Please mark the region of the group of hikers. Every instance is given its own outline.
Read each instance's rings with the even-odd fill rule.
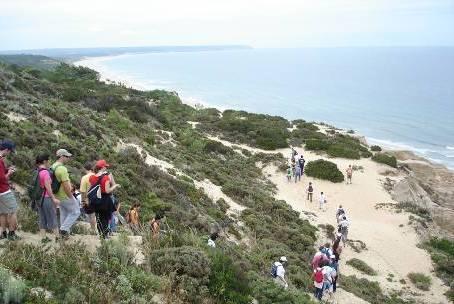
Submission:
[[[133,204],[124,218],[120,212],[120,203],[114,194],[121,186],[116,182],[112,173],[108,170],[110,166],[105,159],[85,163],[83,171],[84,173],[78,185],[72,183],[66,165],[71,159],[73,155],[66,149],[58,149],[56,153],[56,161],[51,165],[49,154],[41,154],[36,157],[33,172],[28,189],[28,194],[31,201],[31,207],[38,213],[40,233],[43,237],[42,242],[50,241],[46,233],[51,233],[56,239],[68,239],[71,233],[71,229],[77,220],[84,220],[89,222],[93,233],[98,234],[105,240],[116,231],[118,224],[127,224],[135,235],[139,233],[140,227],[139,215],[140,203]],[[16,170],[14,166],[5,167],[5,160],[8,155],[15,152],[16,147],[15,143],[9,140],[3,140],[0,145],[0,239],[16,240],[20,238],[16,235],[17,219],[16,215],[18,207],[16,198],[11,189],[9,180]],[[157,214],[149,223],[151,233],[154,240],[159,237],[162,214]]]

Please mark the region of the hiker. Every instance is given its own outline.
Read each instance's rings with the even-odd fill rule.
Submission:
[[[322,300],[323,292],[323,286],[324,280],[323,271],[322,267],[317,267],[317,268],[313,270],[314,288],[315,288],[314,293],[315,298],[320,301]]]
[[[313,194],[314,190],[312,184],[312,182],[309,182],[309,184],[306,190],[307,194],[307,200],[311,200],[309,201],[312,202]]]
[[[272,268],[271,274],[277,284],[285,288],[286,289],[288,288],[288,284],[286,280],[285,279],[285,271],[284,264],[287,263],[287,259],[284,255],[279,259],[280,260],[273,263]]]
[[[17,223],[17,217],[16,215],[18,207],[17,201],[14,193],[11,189],[9,183],[9,179],[16,170],[15,166],[6,167],[4,160],[10,153],[14,153],[16,147],[15,143],[9,140],[3,140],[0,144],[0,225],[1,229],[0,234],[0,239],[16,240],[21,239],[16,235]],[[8,233],[7,230],[7,225],[8,227]]]
[[[106,239],[109,235],[109,221],[111,218],[114,208],[112,195],[115,190],[121,186],[115,183],[111,174],[106,170],[111,166],[103,159],[96,161],[94,172],[96,173],[88,178],[91,186],[88,192],[89,203],[94,209],[96,216],[98,232],[99,232],[102,238]]]
[[[332,287],[332,292],[335,293],[337,288],[337,281],[339,273],[338,268],[339,270],[339,264],[337,259],[335,255],[331,255],[330,259],[329,266],[335,270],[335,273],[333,274]]]
[[[139,214],[140,204],[137,203],[133,205],[129,212],[129,226],[135,236],[139,231]]]
[[[348,221],[346,216],[344,215],[341,222],[339,223],[338,228],[338,232],[341,233],[342,237],[341,236],[344,246],[347,240],[348,235],[349,221]]]
[[[208,240],[208,246],[214,248],[216,247],[216,243],[215,242],[219,235],[218,232],[215,232],[211,234]]]
[[[96,233],[96,219],[94,209],[89,205],[87,194],[90,187],[90,183],[89,178],[94,174],[93,169],[94,165],[93,162],[86,162],[84,166],[85,175],[81,177],[79,191],[81,194],[81,199],[83,212],[86,216],[90,224],[92,232]]]
[[[342,219],[342,218],[345,214],[345,210],[343,209],[342,205],[339,205],[338,209],[336,211],[336,220],[338,224],[339,224]]]
[[[291,158],[292,162],[295,162],[295,158],[298,154],[296,150],[292,147],[291,148]]]
[[[115,232],[117,232],[117,227],[120,222],[120,209],[121,205],[118,199],[115,199],[113,205],[113,212],[111,218],[109,222],[109,226],[110,234],[111,235]]]
[[[340,242],[342,238],[342,234],[338,232],[337,231],[335,238],[335,239],[332,246],[333,252],[333,253],[336,257],[336,260],[339,261],[340,259],[340,255],[342,251],[342,247],[343,248],[340,244]]]
[[[58,230],[57,207],[60,203],[60,202],[55,195],[52,190],[52,180],[50,174],[48,170],[49,166],[49,154],[42,154],[36,157],[38,184],[42,192],[41,197],[36,203],[38,208],[39,220],[39,224],[40,232],[43,237],[42,242],[47,242],[51,240],[46,236],[46,231],[52,231],[57,239],[58,235]]]
[[[56,191],[55,197],[60,200],[59,211],[60,209],[60,235],[62,239],[67,239],[69,236],[71,228],[80,215],[79,205],[75,198],[73,197],[71,184],[69,174],[67,169],[64,165],[71,159],[72,155],[65,149],[60,149],[56,152],[57,160],[50,168],[52,180],[52,187],[53,191]]]
[[[333,250],[331,248],[330,243],[325,243],[325,244],[322,249],[321,252],[325,255],[328,260],[333,253]]]
[[[324,252],[324,246],[320,246],[318,251],[315,254],[312,260],[311,265],[313,270],[314,270],[325,262],[329,261],[325,253]]]
[[[325,196],[324,192],[321,192],[319,199],[319,208],[320,210],[325,211],[325,207],[324,206],[327,202],[326,196]]]
[[[301,170],[301,175],[305,174],[304,173],[305,160],[302,154],[298,162]]]
[[[327,291],[330,295],[332,295],[333,289],[333,282],[334,278],[336,275],[337,274],[335,269],[333,268],[328,264],[326,264],[326,265],[322,267],[322,271],[324,279],[323,286],[323,293],[324,295]]]
[[[350,164],[346,171],[347,177],[347,184],[350,184],[348,183],[352,184],[352,177],[353,169],[351,165]]]
[[[79,185],[77,184],[71,184],[72,192],[73,197],[75,198],[79,205],[79,209],[81,214],[82,214],[82,203],[81,194],[79,190]]]
[[[287,169],[287,181],[290,182],[292,178],[292,170],[290,164]]]
[[[152,238],[156,241],[159,237],[160,231],[160,226],[161,220],[163,216],[159,213],[155,215],[155,216],[150,222],[150,229],[152,234]]]
[[[295,165],[295,183],[298,181],[296,180],[301,181],[301,175],[302,175],[300,166],[299,165]]]

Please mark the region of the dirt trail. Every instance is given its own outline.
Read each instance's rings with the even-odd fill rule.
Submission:
[[[277,198],[285,200],[297,211],[308,211],[316,213],[315,224],[330,224],[335,226],[335,212],[340,203],[346,210],[351,223],[348,238],[365,242],[368,250],[357,253],[348,247],[343,252],[341,264],[341,273],[347,275],[354,274],[360,277],[366,277],[370,280],[377,280],[386,290],[401,290],[403,286],[421,295],[416,298],[426,303],[446,303],[448,299],[442,294],[448,290],[441,280],[433,276],[433,268],[429,254],[425,250],[417,248],[418,237],[413,228],[407,225],[408,221],[408,214],[404,213],[397,214],[384,210],[375,210],[376,203],[395,203],[387,192],[382,187],[380,180],[385,178],[379,173],[389,169],[366,158],[354,161],[343,159],[328,159],[337,164],[340,170],[345,171],[349,164],[363,167],[363,172],[355,171],[353,175],[353,185],[342,183],[337,184],[325,181],[317,180],[304,176],[299,183],[287,182],[284,172],[278,172],[276,166],[267,166],[264,170],[266,175],[278,188]],[[406,276],[411,272],[420,272],[431,276],[433,283],[430,292],[423,292],[413,287]],[[364,261],[378,272],[378,276],[370,277],[361,274],[351,267],[344,263],[355,256]],[[328,202],[325,213],[318,209],[318,198],[321,191],[325,192]],[[305,190],[309,181],[313,181],[314,189],[314,201],[310,204],[306,199],[306,194]],[[298,152],[303,154],[307,162],[308,161],[324,158],[299,148]],[[285,156],[290,155],[290,149],[280,150]],[[388,273],[393,275],[392,282],[387,281]],[[399,279],[406,279],[407,285],[399,283]]]

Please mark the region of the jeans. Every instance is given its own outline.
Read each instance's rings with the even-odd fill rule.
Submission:
[[[298,172],[296,173],[295,174],[295,183],[297,182],[297,178],[300,182],[301,178],[301,174],[302,173]]]
[[[71,228],[78,218],[80,214],[79,203],[73,198],[69,198],[61,201],[60,206],[60,224],[61,222],[60,230],[64,231],[69,232]]]
[[[314,294],[315,298],[319,300],[320,301],[321,301],[323,294],[323,288],[315,288],[315,290]]]
[[[311,200],[309,201],[312,202],[313,193],[307,193],[307,200]]]

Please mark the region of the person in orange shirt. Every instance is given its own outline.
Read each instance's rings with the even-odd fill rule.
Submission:
[[[129,212],[129,223],[130,227],[134,234],[137,234],[139,230],[139,216],[140,204],[136,203],[137,204],[134,204],[132,209]]]

